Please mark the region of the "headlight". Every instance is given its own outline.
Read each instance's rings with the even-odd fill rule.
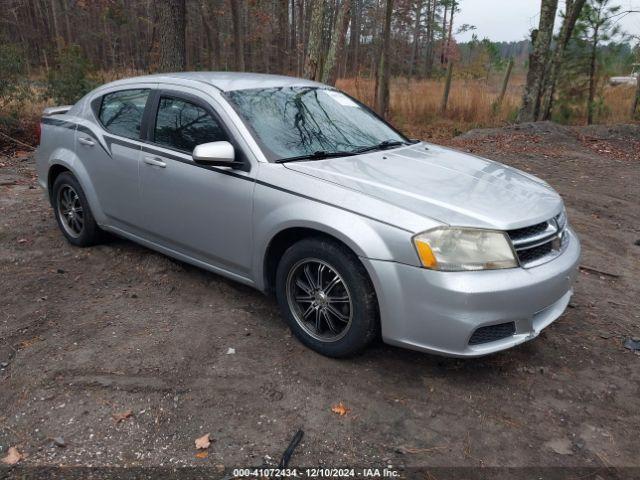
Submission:
[[[518,265],[509,241],[505,233],[498,231],[468,228],[444,227],[439,227],[414,236],[413,241],[422,264],[426,268],[444,271],[463,271],[500,269],[517,267]]]

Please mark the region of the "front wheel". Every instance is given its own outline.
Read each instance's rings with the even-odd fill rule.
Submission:
[[[377,335],[379,325],[376,295],[366,271],[355,255],[342,245],[330,240],[313,238],[303,240],[290,247],[283,256],[278,267],[276,277],[276,292],[281,311],[292,331],[301,342],[321,354],[332,357],[342,357],[356,354],[366,347]]]

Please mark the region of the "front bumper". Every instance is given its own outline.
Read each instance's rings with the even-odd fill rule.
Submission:
[[[580,243],[574,232],[568,228],[569,241],[566,250],[552,261],[529,269],[520,268],[474,272],[440,272],[394,262],[366,259],[362,259],[372,278],[379,301],[383,341],[387,343],[417,350],[455,357],[477,357],[509,348],[536,337],[541,331],[561,315],[568,305],[578,268],[580,253]],[[468,344],[475,329],[506,322],[515,322],[515,333],[506,338],[476,345]]]

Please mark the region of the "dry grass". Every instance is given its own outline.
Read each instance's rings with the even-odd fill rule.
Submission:
[[[392,122],[409,135],[418,138],[448,138],[473,128],[494,127],[502,126],[514,121],[521,102],[524,76],[520,75],[512,77],[501,107],[495,109],[494,104],[499,94],[502,79],[494,76],[488,80],[466,79],[454,79],[452,83],[447,110],[442,113],[441,104],[444,88],[444,80],[410,80],[402,78],[396,78],[391,81],[390,104]],[[613,87],[606,86],[604,94],[605,111],[597,118],[598,123],[631,123],[630,110],[634,88],[625,86]],[[336,86],[369,105],[373,104],[374,81],[367,78],[350,78],[339,80]],[[580,124],[585,123],[586,115],[583,110],[578,110],[575,121]]]
[[[604,93],[604,103],[606,110],[597,120],[597,123],[611,124],[620,123],[629,123],[633,121],[631,117],[631,109],[636,87],[629,85],[622,85],[613,87],[607,86]]]

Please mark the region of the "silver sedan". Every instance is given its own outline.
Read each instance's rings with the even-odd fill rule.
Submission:
[[[271,75],[204,72],[154,75],[112,82],[91,92],[73,106],[48,109],[41,120],[41,139],[37,154],[39,182],[46,191],[63,235],[80,248],[98,243],[106,232],[125,237],[155,250],[275,295],[285,320],[302,343],[325,355],[338,357],[356,354],[377,337],[394,345],[451,356],[472,357],[503,350],[533,338],[565,311],[571,295],[580,253],[579,240],[569,226],[561,197],[544,181],[505,165],[428,143],[408,139],[359,102],[332,87],[305,80]]]

